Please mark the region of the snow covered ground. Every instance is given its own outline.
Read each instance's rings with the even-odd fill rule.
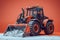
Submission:
[[[3,34],[0,34],[0,40],[60,40],[60,36],[52,36],[44,35],[38,36],[26,37],[17,37],[7,36],[3,36]]]

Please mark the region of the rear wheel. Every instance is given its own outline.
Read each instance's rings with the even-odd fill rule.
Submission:
[[[39,23],[36,21],[31,21],[29,22],[30,30],[31,33],[29,34],[36,36],[34,35],[38,35],[41,31],[41,29]]]
[[[53,33],[54,31],[54,26],[52,22],[47,22],[45,30],[44,29],[45,34],[47,34],[48,35]]]

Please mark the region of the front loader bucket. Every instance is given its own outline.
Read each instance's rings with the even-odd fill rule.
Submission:
[[[28,27],[24,24],[25,25],[16,25],[18,24],[12,26],[12,24],[11,26],[10,24],[4,34],[6,36],[24,36],[26,32],[25,32],[27,28]],[[28,31],[28,30],[27,29],[27,31]]]
[[[4,34],[6,36],[21,36],[25,33],[24,32],[25,27],[14,27],[10,26],[10,28],[9,26]]]

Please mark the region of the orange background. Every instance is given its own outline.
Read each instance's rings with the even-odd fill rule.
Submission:
[[[59,26],[60,22],[60,1],[58,0],[0,0],[0,31],[1,33],[5,31],[8,24],[14,24],[16,21],[17,17],[21,12],[21,8],[25,8],[24,9],[28,7],[36,6],[43,7],[44,11],[44,14],[50,18],[54,20],[55,32],[60,32],[60,24]]]

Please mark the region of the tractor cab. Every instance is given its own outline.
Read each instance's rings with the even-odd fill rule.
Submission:
[[[32,8],[27,8],[27,12],[26,16],[31,16],[35,18],[36,18],[38,14],[43,16],[44,15],[43,12],[43,8],[35,7],[30,7]]]

